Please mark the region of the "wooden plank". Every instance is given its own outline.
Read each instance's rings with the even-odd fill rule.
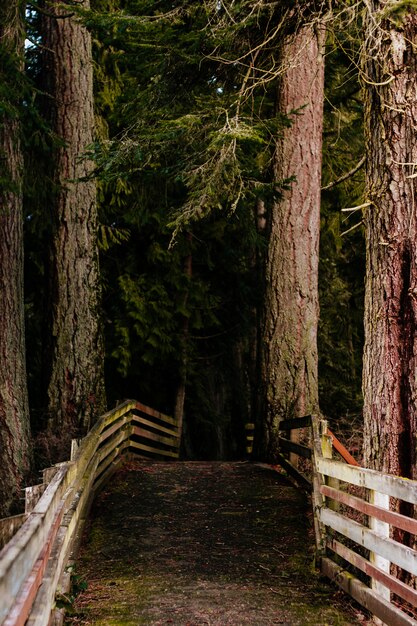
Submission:
[[[28,577],[41,551],[47,535],[44,522],[44,516],[38,515],[32,514],[2,551],[0,555],[0,624],[3,622],[10,610],[24,582]]]
[[[283,420],[279,421],[279,430],[290,430],[302,428],[311,427],[311,414],[306,416]]]
[[[64,464],[57,472],[34,509],[26,521],[0,553],[0,597],[2,601],[0,605],[0,623],[4,619],[12,605],[22,585],[29,575],[45,544],[59,506],[61,496],[67,488],[67,482],[70,477],[71,464]]]
[[[380,537],[384,537],[389,538],[390,534],[390,528],[389,524],[376,518],[376,517],[371,516],[369,520],[369,527]],[[390,505],[390,496],[370,490],[369,495],[370,499],[370,503],[389,512]],[[390,561],[387,559],[381,556],[376,552],[370,551],[370,561],[379,569],[388,573],[390,572]],[[391,597],[389,589],[378,580],[372,578],[372,588],[389,602]]]
[[[22,525],[26,520],[28,516],[25,512],[22,514],[0,519],[0,550],[10,541],[17,531]]]
[[[54,465],[54,466],[42,469],[42,477],[43,483],[49,484],[57,472],[59,468],[59,466],[58,465]]]
[[[290,452],[294,453],[304,458],[310,459],[312,455],[311,449],[305,446],[295,442],[286,439],[279,436],[278,441],[281,449]]]
[[[278,453],[277,458],[277,464],[283,468],[295,481],[297,484],[309,492],[311,492],[312,488],[312,484],[310,480],[302,473],[297,469],[292,466],[282,454]]]
[[[94,489],[95,487],[95,482],[97,478],[101,479],[101,475],[104,473],[108,466],[115,462],[118,457],[124,450],[130,447],[130,440],[124,440],[113,452],[113,453],[105,457],[104,459],[97,467],[94,478]]]
[[[105,457],[112,453],[114,449],[117,449],[121,443],[130,437],[130,428],[125,430],[120,431],[104,446],[98,450],[95,456],[98,462],[101,463]]]
[[[125,416],[102,432],[99,438],[99,442],[102,443],[112,435],[119,430],[125,426],[125,424],[129,423],[132,418],[132,414],[125,415]]]
[[[417,575],[417,553],[416,551],[389,538],[381,537],[373,531],[367,528],[355,521],[349,519],[327,508],[320,510],[320,518],[322,523],[354,541],[358,544],[374,552],[401,567],[412,574]]]
[[[324,557],[321,562],[321,569],[323,574],[336,583],[339,587],[372,613],[390,626],[417,626],[417,621],[407,615],[398,608],[378,596],[378,594],[367,586],[328,558]]]
[[[359,464],[340,441],[337,438],[330,429],[327,429],[327,434],[331,437],[333,446],[346,462],[351,465],[358,466],[359,468]]]
[[[318,471],[322,474],[336,478],[351,484],[372,489],[380,493],[404,500],[411,503],[417,504],[417,481],[402,478],[390,475],[387,475],[377,471],[349,465],[339,461],[323,459],[317,459]]]
[[[51,619],[51,615],[55,602],[55,594],[59,578],[64,567],[65,563],[67,536],[67,529],[61,526],[58,531],[44,575],[42,579],[42,584],[39,589],[30,614],[25,626],[48,626]]]
[[[5,602],[0,606],[0,610],[4,613],[4,606],[10,608],[12,597],[17,595],[19,586],[27,578],[28,572],[36,559],[37,555],[41,552],[52,517],[60,502],[65,502],[74,490],[73,483],[81,480],[84,475],[89,459],[81,457],[81,461],[72,463],[60,464],[52,480],[24,526],[16,540],[8,545],[6,554],[2,553],[4,558],[0,559],[0,595]]]
[[[61,465],[61,466],[56,474],[48,485],[43,494],[35,506],[33,510],[34,513],[43,514],[49,514],[59,507],[62,496],[74,480],[75,472],[75,468],[71,462],[69,462]]]
[[[136,407],[136,400],[126,400],[126,401],[102,415],[98,420],[93,426],[90,432],[102,431],[105,425],[109,425],[124,415],[128,413]]]
[[[348,493],[323,485],[320,492],[325,496],[344,504],[360,512],[373,517],[405,531],[417,535],[417,520],[402,515],[398,513],[381,508]]]
[[[17,597],[11,610],[1,626],[24,626],[28,617],[43,577],[56,535],[63,516],[63,504],[56,514],[56,518],[48,536],[46,543],[28,578],[24,583]]]
[[[146,406],[139,402],[135,402],[135,407],[137,410],[162,421],[177,427],[177,423],[174,418],[166,415],[151,408]]]
[[[150,421],[140,416],[133,415],[132,423],[136,422],[141,425],[147,426],[154,429],[167,434],[178,439],[179,438],[179,434],[177,430],[170,429]]]
[[[107,427],[115,422],[136,407],[136,401],[128,400],[116,407],[116,408],[104,414],[93,426],[86,437],[81,441],[80,446],[74,458],[74,463],[76,463],[78,476],[81,476],[83,472],[91,460],[100,442],[100,437]]]
[[[25,513],[28,514],[34,509],[39,500],[43,494],[47,486],[47,483],[41,483],[41,484],[30,486],[25,488]]]
[[[412,605],[417,607],[417,591],[388,573],[379,569],[369,561],[335,539],[330,539],[327,543],[328,547],[334,552],[340,556],[346,561],[366,574],[374,579],[379,581],[393,592],[408,602]]]
[[[77,454],[80,445],[80,441],[82,440],[78,439],[75,438],[71,440],[71,446],[70,459],[72,462],[75,458]]]
[[[326,554],[326,529],[320,518],[319,512],[325,505],[325,499],[321,493],[320,488],[324,481],[322,474],[318,470],[318,461],[322,455],[322,445],[321,440],[323,431],[328,424],[315,415],[311,415],[312,439],[312,480],[312,484],[313,488],[312,492],[313,518],[316,546],[316,554],[319,561]]]
[[[178,458],[179,454],[178,452],[163,450],[153,447],[137,442],[131,441],[130,443],[130,447],[152,453],[158,456],[164,456],[172,458]]]
[[[91,501],[93,492],[91,488],[96,475],[99,456],[95,455],[85,472],[73,481],[79,485],[79,490],[75,492],[73,487],[69,492],[71,496],[71,503],[65,514],[44,576],[42,585],[36,598],[27,626],[44,626],[48,623],[54,603],[55,594],[58,583],[62,576],[68,559],[75,545],[78,541],[82,526],[80,520],[88,508]]]
[[[117,470],[120,464],[124,461],[120,453],[112,462],[108,464],[93,486],[94,495],[105,485],[110,478]],[[128,448],[130,444],[129,443],[124,448]]]
[[[146,413],[157,419],[176,425],[173,420],[134,401],[128,401],[101,417],[76,451],[74,446],[74,461],[58,465],[45,471],[45,482],[50,482],[28,519],[1,553],[0,558],[0,622],[3,620],[22,584],[45,546],[46,539],[50,531],[53,518],[60,505],[66,510],[65,520],[59,532],[60,536],[61,548],[54,547],[55,555],[48,575],[42,585],[41,598],[36,600],[38,613],[29,619],[28,623],[45,624],[49,622],[50,607],[47,602],[52,603],[55,590],[55,581],[60,577],[62,568],[76,536],[77,523],[91,498],[91,486],[98,473],[102,472],[100,481],[109,475],[115,460],[123,448],[128,447],[130,431],[118,435],[96,454],[100,438],[104,441],[114,435],[126,423],[132,418],[126,414],[134,408],[146,409]],[[132,447],[152,452],[158,456],[179,457],[177,452],[160,450],[135,442]],[[175,447],[179,436],[170,429],[165,429],[175,439],[162,438]],[[150,422],[153,429],[162,431],[163,427]]]
[[[179,445],[178,439],[169,438],[136,426],[132,427],[132,434],[133,434],[142,438],[148,439],[171,447],[178,448],[178,443]]]

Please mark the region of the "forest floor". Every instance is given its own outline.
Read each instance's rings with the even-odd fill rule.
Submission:
[[[199,462],[169,463],[133,462],[119,471],[95,502],[76,566],[74,579],[78,592],[67,615],[66,625],[134,626],[138,625],[157,626],[345,626],[369,623],[356,605],[321,578],[314,569],[314,538],[309,517],[309,501],[303,493],[295,489],[286,477],[267,468],[248,463]]]

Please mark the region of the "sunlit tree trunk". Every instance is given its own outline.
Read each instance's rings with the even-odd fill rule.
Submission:
[[[49,116],[54,132],[63,144],[55,150],[54,175],[56,190],[51,200],[53,226],[50,271],[52,318],[51,322],[52,340],[50,351],[50,372],[48,392],[48,408],[49,424],[55,431],[62,443],[68,443],[70,437],[84,433],[105,407],[103,364],[103,345],[100,324],[100,290],[98,264],[96,186],[91,178],[92,164],[84,155],[94,139],[93,75],[90,33],[73,17],[56,18],[44,17],[45,74],[50,96]],[[62,11],[57,0],[48,4],[48,11],[59,15]],[[89,8],[86,0],[82,7]]]
[[[278,425],[280,420],[305,414],[318,409],[317,351],[318,297],[318,262],[323,101],[324,69],[322,45],[324,32],[307,25],[286,40],[283,47],[282,62],[285,71],[280,82],[278,110],[291,118],[292,126],[282,131],[282,135],[277,141],[274,176],[277,183],[295,176],[280,200],[274,203],[269,218],[269,239],[265,272],[265,293],[261,353],[262,396],[256,447],[258,456],[272,460],[278,447]]]
[[[23,234],[22,189],[23,160],[20,137],[21,129],[15,108],[21,95],[16,88],[16,77],[23,68],[24,34],[24,4],[17,1],[12,1],[0,7],[0,43],[3,59],[7,59],[8,63],[0,66],[0,78],[3,88],[7,85],[10,100],[0,116],[0,157],[2,166],[0,188],[0,517],[7,515],[20,496],[19,492],[30,465],[30,438],[28,401],[26,380],[23,289]]]
[[[417,213],[416,203],[417,187],[417,94],[416,90],[417,62],[415,47],[417,43],[417,16],[415,11],[407,10],[402,23],[397,28],[392,20],[380,20],[381,12],[387,9],[386,2],[370,2],[367,18],[366,47],[364,57],[365,120],[367,152],[367,199],[369,203],[365,216],[367,257],[365,307],[365,341],[363,375],[364,409],[364,461],[367,467],[411,478],[417,478],[416,458],[417,414]]]

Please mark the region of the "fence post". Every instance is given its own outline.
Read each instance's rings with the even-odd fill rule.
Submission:
[[[253,449],[254,434],[255,426],[255,424],[253,423],[246,423],[245,425],[246,441],[246,453],[249,458],[252,453]]]
[[[370,503],[385,509],[389,511],[390,505],[390,497],[373,490],[369,490],[369,499]],[[369,527],[379,535],[384,537],[389,538],[390,532],[389,524],[380,520],[370,517],[369,520]],[[370,551],[370,561],[381,570],[389,574],[390,572],[390,561],[380,556],[377,553]],[[372,589],[388,602],[390,602],[390,590],[381,583],[373,579],[371,582]],[[374,618],[374,623],[382,626],[383,622],[378,618]]]
[[[74,460],[80,445],[80,439],[72,439],[71,441],[71,445],[70,460],[72,461]]]
[[[327,420],[321,420],[321,440],[322,456],[325,458],[332,459],[333,453],[333,448],[332,437],[328,433]],[[340,486],[340,482],[337,478],[328,477],[327,482],[328,486],[334,488],[338,490]],[[336,511],[340,511],[340,505],[337,501],[331,500],[329,497],[327,504],[328,508]]]
[[[311,418],[312,434],[312,466],[313,488],[312,498],[313,504],[313,514],[317,556],[318,560],[326,555],[326,531],[325,527],[320,520],[320,510],[325,507],[325,501],[324,497],[320,492],[320,488],[323,482],[323,478],[318,469],[317,459],[323,457],[322,440],[322,434],[323,420],[319,420],[318,416],[312,414]]]

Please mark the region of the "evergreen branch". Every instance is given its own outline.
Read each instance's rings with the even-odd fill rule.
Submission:
[[[354,168],[348,172],[344,174],[334,181],[321,188],[322,191],[331,189],[353,176],[356,172],[362,168],[365,163],[366,158],[367,157],[363,156]]]
[[[287,10],[281,20],[277,26],[269,36],[262,40],[262,42],[242,55],[236,59],[226,59],[228,58],[214,56],[214,53],[206,56],[211,60],[219,61],[224,64],[232,64],[241,63],[244,59],[257,53],[264,48],[274,40],[278,35],[282,29],[283,25],[286,21],[288,17],[289,10]]]
[[[55,14],[41,7],[35,3],[31,2],[26,3],[33,9],[39,13],[47,17],[54,19],[67,19],[73,17],[74,17],[75,13],[71,13],[60,15]]]

